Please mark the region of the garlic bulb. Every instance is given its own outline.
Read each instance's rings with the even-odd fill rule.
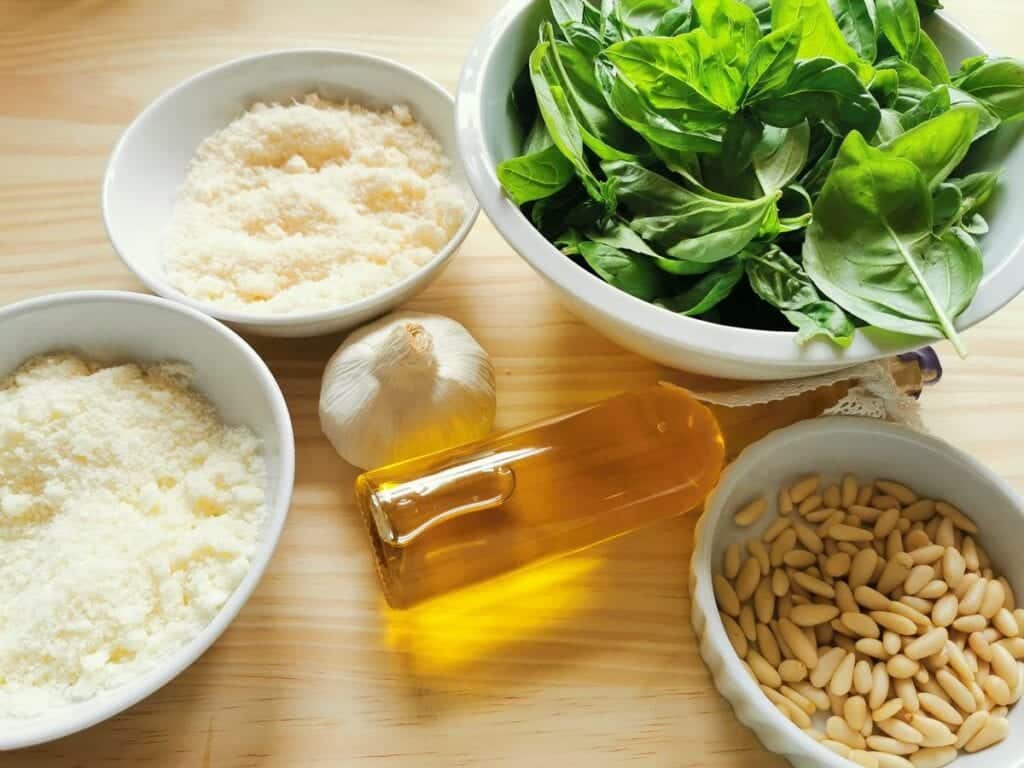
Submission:
[[[446,317],[412,312],[393,313],[352,333],[329,360],[323,376],[319,409],[322,429],[341,457],[360,468],[369,469],[478,439],[490,432],[495,414],[495,375],[488,355],[462,325]]]

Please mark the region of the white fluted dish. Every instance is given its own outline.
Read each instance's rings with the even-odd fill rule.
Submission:
[[[738,719],[754,732],[766,748],[783,756],[798,768],[850,768],[853,764],[820,745],[781,714],[746,673],[730,643],[720,619],[712,589],[711,575],[719,570],[727,545],[759,536],[776,516],[775,491],[781,486],[811,472],[821,472],[827,481],[836,481],[848,471],[863,480],[892,479],[902,482],[924,495],[949,501],[970,515],[979,526],[979,540],[991,557],[994,568],[1008,579],[1015,593],[1024,596],[1024,570],[1019,551],[1024,538],[1024,502],[1003,479],[963,452],[938,439],[902,427],[867,418],[833,417],[810,420],[776,432],[749,447],[727,468],[696,526],[695,548],[690,567],[691,617],[702,655],[721,694],[729,701]],[[1010,736],[1000,745],[972,755],[962,753],[951,765],[955,768],[1018,768],[1024,764],[1024,704],[1017,703],[1009,712]],[[746,502],[763,493],[769,498],[769,507],[757,525],[742,530],[733,523],[733,515]]]

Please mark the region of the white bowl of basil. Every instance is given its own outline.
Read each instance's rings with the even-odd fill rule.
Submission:
[[[1024,229],[1014,211],[1024,197],[1024,144],[1018,142],[1024,107],[1024,61],[994,57],[936,8],[935,0],[513,0],[488,24],[468,56],[457,94],[457,130],[468,177],[482,207],[514,249],[553,286],[570,309],[620,344],[670,366],[741,379],[797,377],[896,354],[946,337],[962,355],[968,347],[960,333],[997,310],[1024,289]]]

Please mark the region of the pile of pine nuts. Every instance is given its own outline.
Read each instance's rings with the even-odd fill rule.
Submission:
[[[988,555],[976,539],[977,527],[969,517],[946,502],[921,497],[901,483],[880,480],[863,484],[849,474],[836,484],[823,486],[819,475],[799,479],[778,492],[778,515],[759,537],[726,548],[721,571],[713,576],[714,591],[725,630],[742,663],[771,702],[790,720],[829,749],[865,768],[940,768],[955,759],[960,749],[974,753],[1004,740],[1009,731],[1008,710],[1024,693],[1024,614],[1007,580],[994,572]],[[744,528],[758,523],[770,504],[763,495],[736,511],[733,522]],[[812,718],[820,711],[826,718],[821,732]]]

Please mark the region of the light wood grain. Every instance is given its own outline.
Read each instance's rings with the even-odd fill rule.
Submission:
[[[472,614],[396,616],[383,611],[366,546],[349,498],[354,473],[335,456],[319,432],[316,403],[322,366],[340,338],[292,341],[252,340],[279,378],[295,421],[298,467],[294,504],[280,547],[259,589],[222,639],[192,668],[149,699],[105,724],[47,746],[0,757],[0,766],[195,766],[199,767],[388,765],[403,766],[683,766],[773,768],[784,763],[765,752],[712,688],[689,626],[686,568],[692,544],[693,518],[668,522],[566,562],[539,590],[519,592],[516,600],[474,606]],[[108,153],[123,127],[151,98],[189,74],[238,55],[282,47],[313,45],[348,47],[394,58],[453,88],[470,40],[498,4],[493,0],[420,0],[252,2],[0,0],[0,304],[59,290],[87,288],[141,289],[108,246],[99,214],[99,186]],[[460,255],[441,280],[413,304],[419,310],[444,312],[466,324],[493,355],[499,374],[499,426],[511,426],[657,379],[658,368],[620,349],[568,315],[483,218]],[[943,344],[948,378],[924,400],[927,423],[1024,488],[1018,441],[1024,424],[1024,346],[1020,342],[1024,303],[1020,300],[967,336],[973,355],[959,362]],[[953,15],[1001,51],[1023,55],[1024,7],[1016,0],[948,0]]]

